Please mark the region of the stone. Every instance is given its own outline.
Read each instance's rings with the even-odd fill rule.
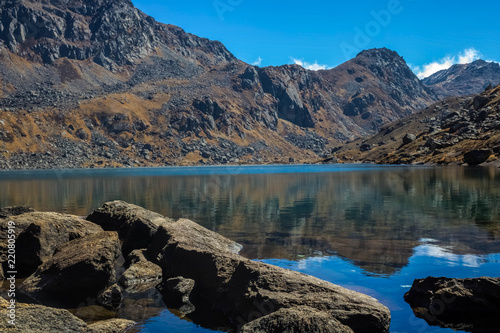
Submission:
[[[128,292],[142,292],[155,287],[161,282],[162,274],[162,269],[157,265],[145,258],[144,253],[144,249],[132,251],[128,256],[129,266],[120,278],[120,283],[125,287]]]
[[[105,230],[118,232],[120,239],[123,242],[122,249],[124,256],[137,249],[147,248],[152,238],[159,226],[165,223],[173,222],[173,220],[138,206],[121,201],[106,202],[102,207],[97,209],[86,218],[91,221],[99,225]]]
[[[304,332],[325,333],[339,332],[344,333],[353,333],[352,329],[344,325],[326,313],[310,307],[303,306],[291,308],[284,308],[254,320],[246,324],[241,327],[240,333],[300,333]]]
[[[475,166],[480,164],[486,162],[491,155],[492,155],[492,151],[488,149],[481,149],[479,150],[473,150],[464,154],[464,162],[468,164],[468,165]]]
[[[197,311],[202,310],[206,313],[213,310],[212,318],[218,318],[219,322],[210,324],[229,329],[234,329],[241,324],[284,308],[307,306],[317,310],[347,326],[356,332],[387,332],[390,324],[390,313],[388,309],[373,298],[298,272],[250,260],[236,254],[239,248],[234,242],[189,220],[182,219],[176,222],[160,226],[148,249],[148,255],[159,263],[163,270],[163,281],[180,276],[194,280],[195,284],[190,297]]]
[[[16,240],[17,262],[16,261],[19,277],[25,277],[30,275],[35,272],[38,267],[44,261],[52,257],[56,247],[71,240],[104,231],[100,227],[90,222],[84,220],[76,216],[49,212],[35,212],[19,215],[14,218],[15,223],[30,224],[24,231],[20,232]]]
[[[50,308],[45,306],[32,304],[16,303],[16,323],[15,328],[8,324],[7,317],[8,312],[7,307],[10,302],[0,297],[0,315],[2,319],[0,322],[0,331],[4,332],[25,333],[55,332],[68,333],[83,333],[88,332],[86,323],[73,315],[68,311],[64,309],[60,309]]]
[[[163,282],[163,288],[162,293],[163,293],[165,302],[169,308],[174,308],[186,314],[192,313],[195,309],[194,305],[190,302],[190,297],[195,285],[195,281],[194,280],[181,277],[177,277],[168,279]]]
[[[109,309],[117,309],[120,305],[123,299],[123,297],[122,290],[118,284],[115,284],[107,288],[98,294],[97,298],[97,302],[101,305]]]
[[[53,256],[42,264],[37,271],[23,282],[20,289],[36,300],[47,304],[55,302],[69,306],[77,305],[90,297],[95,297],[103,290],[115,283],[115,261],[120,255],[120,244],[117,233],[106,231],[70,241],[57,247]]]
[[[404,296],[405,301],[411,306],[416,316],[424,319],[430,324],[460,330],[479,332],[495,332],[498,328],[498,315],[500,311],[500,278],[487,277],[460,279],[441,277],[428,277],[424,279],[416,279],[411,288]]]
[[[88,325],[87,333],[123,333],[128,331],[132,327],[137,323],[131,320],[114,318],[111,319],[100,321]]]
[[[413,134],[411,134],[407,133],[403,138],[403,144],[406,145],[416,140],[416,136]]]

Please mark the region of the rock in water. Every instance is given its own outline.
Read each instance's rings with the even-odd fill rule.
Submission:
[[[305,306],[291,308],[284,308],[265,316],[259,318],[245,325],[241,328],[240,333],[270,333],[274,332],[287,333],[300,333],[304,332],[325,333],[337,332],[348,333],[353,333],[352,329],[342,324],[331,316],[324,312]]]
[[[24,231],[20,232],[16,241],[17,259],[17,264],[19,277],[25,277],[30,275],[35,272],[38,267],[44,261],[52,257],[57,246],[72,240],[103,231],[99,226],[75,216],[56,213],[34,212],[16,216],[13,220],[17,223],[30,224]]]
[[[439,277],[428,277],[424,279],[416,279],[411,288],[404,296],[405,301],[410,304],[416,316],[424,319],[430,324],[460,330],[471,330],[475,332],[494,332],[498,330],[498,316],[500,312],[500,278],[484,277],[480,278],[458,279]]]
[[[162,272],[161,268],[157,265],[147,260],[143,254],[144,250],[134,250],[129,255],[130,266],[129,266],[120,278],[120,283],[125,287],[128,292],[142,292],[154,288],[161,282]]]
[[[166,223],[173,222],[173,220],[165,217],[160,214],[150,211],[138,206],[121,201],[107,202],[87,217],[88,220],[99,225],[105,230],[118,232],[121,240],[123,241],[122,250],[125,256],[134,250],[139,249],[147,248],[151,240],[152,236],[156,233],[158,226]]]
[[[486,162],[491,155],[492,151],[488,149],[484,149],[482,150],[473,150],[465,154],[464,155],[464,162],[468,164],[468,165],[475,166],[480,164]]]
[[[195,284],[190,297],[197,311],[214,312],[213,318],[224,317],[228,322],[201,323],[206,326],[223,327],[233,330],[256,319],[273,313],[284,308],[309,307],[322,314],[323,318],[332,317],[331,324],[335,320],[357,332],[387,332],[390,324],[390,313],[388,309],[373,298],[341,287],[301,273],[262,263],[249,260],[236,254],[238,247],[235,243],[188,220],[182,219],[174,223],[165,224],[159,227],[148,250],[148,257],[157,259],[163,270],[164,281],[170,278],[182,277],[194,280]],[[298,322],[302,317],[295,312]],[[291,327],[301,323],[289,323]]]
[[[55,302],[69,306],[74,306],[84,301],[88,298],[96,297],[98,293],[115,283],[115,260],[120,256],[120,243],[116,232],[103,232],[76,239],[57,247],[54,256],[43,263],[36,272],[23,282],[21,289],[32,297],[44,303]]]

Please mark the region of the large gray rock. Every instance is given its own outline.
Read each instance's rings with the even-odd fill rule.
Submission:
[[[120,243],[116,232],[103,232],[70,241],[57,247],[54,256],[43,263],[36,272],[23,282],[21,289],[35,299],[45,303],[55,302],[69,306],[77,305],[90,297],[96,297],[98,293],[115,283],[115,261],[120,255]]]
[[[106,202],[102,207],[97,209],[86,218],[86,219],[99,225],[105,230],[118,232],[120,239],[123,243],[122,250],[125,256],[134,250],[139,249],[147,248],[153,236],[156,232],[159,226],[163,224],[173,222],[172,219],[166,218],[162,215],[145,209],[141,207],[121,201]]]
[[[87,235],[102,232],[102,228],[92,223],[75,216],[64,214],[45,212],[34,212],[15,216],[12,220],[18,224],[29,225],[26,229],[18,234],[16,242],[16,264],[19,277],[25,277],[30,275],[35,272],[38,267],[44,261],[52,257],[57,246],[65,243],[71,240],[83,237]]]
[[[498,316],[500,312],[500,278],[493,278],[487,277],[477,278],[459,279],[440,277],[428,277],[424,279],[416,279],[411,288],[404,296],[405,301],[410,304],[416,316],[425,319],[429,324],[461,330],[471,330],[475,332],[493,332],[498,330]]]
[[[305,332],[324,333],[353,333],[352,329],[342,324],[327,313],[305,306],[290,308],[284,308],[265,316],[261,317],[246,324],[242,327],[239,333],[301,333]]]
[[[188,220],[182,219],[176,222],[160,226],[148,250],[149,257],[157,260],[162,268],[164,281],[180,276],[196,281],[190,298],[198,311],[213,312],[227,319],[225,323],[210,323],[231,330],[258,318],[272,313],[280,309],[307,306],[316,310],[349,327],[356,332],[387,332],[390,324],[390,311],[373,298],[301,273],[262,263],[249,260],[236,254],[239,248],[235,243]]]

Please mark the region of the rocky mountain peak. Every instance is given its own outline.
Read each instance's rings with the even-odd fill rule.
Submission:
[[[477,60],[468,64],[456,64],[445,70],[442,70],[422,80],[423,83],[434,90],[441,99],[449,96],[459,96],[477,94],[483,91],[490,84],[494,86],[500,84],[500,65],[495,62],[489,62],[482,60]]]
[[[206,40],[186,33],[180,28],[161,24],[135,8],[130,0],[10,0],[0,3],[0,42],[12,52],[30,60],[50,64],[60,58],[80,60],[91,59],[96,63],[110,70],[116,70],[123,66],[135,65],[141,59],[157,53],[173,53],[205,65],[209,65],[235,60],[234,56],[219,43]]]

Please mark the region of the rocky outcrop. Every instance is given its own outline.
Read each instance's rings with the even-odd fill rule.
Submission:
[[[259,74],[264,92],[269,94],[277,100],[277,113],[279,118],[289,121],[301,127],[314,127],[314,123],[311,111],[303,102],[301,92],[311,88],[311,79],[310,72],[297,65],[265,68],[261,69]]]
[[[111,231],[117,231],[123,243],[122,248],[125,257],[134,250],[147,248],[153,236],[156,232],[159,226],[165,223],[170,223],[174,221],[159,214],[155,213],[138,206],[133,205],[120,201],[106,202],[103,206],[97,209],[87,217],[87,220],[95,223],[101,226],[104,230]]]
[[[483,60],[477,60],[468,64],[456,64],[445,70],[439,71],[422,80],[424,84],[436,92],[440,99],[451,96],[464,96],[481,93],[490,85],[495,86],[500,84],[500,64],[493,62],[487,62]]]
[[[268,315],[282,308],[293,308],[299,306],[307,306],[335,319],[357,332],[385,332],[389,329],[390,315],[389,310],[372,298],[361,294],[300,273],[246,259],[236,254],[238,248],[235,243],[188,220],[180,220],[174,223],[161,225],[148,250],[149,257],[156,259],[163,270],[163,280],[179,277],[195,280],[195,284],[190,297],[197,311],[214,312],[213,318],[221,318],[222,322],[203,323],[208,326],[223,327],[232,330],[262,316]]]
[[[89,297],[96,297],[102,291],[116,282],[115,260],[120,256],[120,245],[117,232],[105,231],[70,241],[57,247],[53,256],[42,264],[35,273],[25,280],[20,289],[35,299],[41,300],[45,303],[57,302],[60,304],[77,305]]]
[[[415,280],[410,290],[404,296],[405,301],[410,304],[416,316],[425,319],[429,324],[456,329],[477,332],[494,332],[498,327],[498,313],[500,313],[500,278],[494,278],[484,277],[480,278],[458,279],[439,277],[426,277],[428,278]]]
[[[35,272],[38,267],[44,261],[51,258],[58,246],[71,240],[83,237],[87,235],[101,232],[103,230],[99,226],[72,215],[53,213],[36,212],[19,215],[15,219],[15,223],[30,224],[24,231],[20,232],[16,240],[17,261],[19,277],[25,277],[30,275]]]

